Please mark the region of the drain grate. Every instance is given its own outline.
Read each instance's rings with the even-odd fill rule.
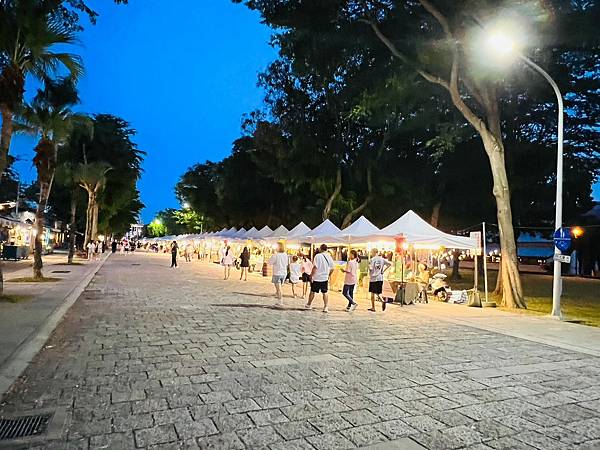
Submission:
[[[11,418],[0,418],[0,440],[16,439],[20,438],[40,435],[46,432],[49,423],[52,416],[52,414],[44,414],[40,415],[34,415]]]
[[[53,273],[58,273],[62,274],[69,273],[72,271],[66,270],[57,270],[50,272]]]

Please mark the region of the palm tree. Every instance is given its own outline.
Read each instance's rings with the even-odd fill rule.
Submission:
[[[77,79],[83,72],[82,63],[80,57],[71,53],[51,51],[54,46],[75,43],[75,35],[65,24],[64,18],[60,16],[60,2],[39,0],[0,0],[0,112],[2,119],[2,125],[0,133],[0,174],[6,169],[9,148],[13,132],[13,120],[15,112],[22,104],[26,77],[30,75],[40,80],[44,80],[55,74],[59,70],[66,68],[72,78]]]
[[[111,170],[111,166],[105,162],[99,161],[95,162],[79,164],[75,177],[79,184],[88,194],[88,200],[86,216],[86,226],[84,244],[84,249],[90,240],[96,240],[98,227],[98,213],[99,209],[98,198],[106,183],[106,174]]]
[[[27,104],[22,107],[16,125],[17,130],[40,137],[35,149],[35,156],[32,160],[38,172],[39,199],[36,211],[36,232],[34,254],[33,275],[35,279],[43,279],[42,245],[44,221],[48,199],[54,178],[57,164],[57,152],[58,146],[63,144],[70,134],[75,123],[91,123],[90,119],[84,115],[74,113],[70,108],[79,102],[75,85],[73,80],[69,78],[62,78],[55,81],[51,80],[46,80],[44,89],[38,91],[31,104]]]

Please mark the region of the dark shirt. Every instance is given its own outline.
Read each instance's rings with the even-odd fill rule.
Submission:
[[[248,252],[243,252],[240,256],[241,263],[239,264],[244,267],[248,267],[249,265],[250,257],[250,253]]]

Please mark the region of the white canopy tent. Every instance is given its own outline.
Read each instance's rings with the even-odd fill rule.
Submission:
[[[304,222],[300,222],[300,223],[290,230],[286,237],[284,238],[289,239],[309,233],[311,230]]]
[[[256,228],[257,227],[253,227],[247,231],[246,234],[246,239],[253,239],[257,237],[258,231]]]
[[[284,225],[280,225],[278,228],[273,231],[273,233],[265,238],[265,240],[272,242],[276,242],[276,241],[284,239],[289,233],[289,231]]]
[[[410,210],[391,224],[368,237],[370,241],[388,241],[400,236],[404,237],[408,244],[426,247],[441,247],[467,249],[477,249],[477,243],[472,239],[468,237],[457,236],[442,232],[428,223],[412,210]]]
[[[257,239],[263,239],[269,236],[273,233],[273,231],[269,226],[265,225],[262,229],[258,231],[257,235]]]
[[[314,243],[321,242],[325,243],[330,242],[336,242],[335,236],[339,234],[341,230],[327,218],[324,222],[312,230],[302,235],[291,237],[288,236],[287,242],[292,243]]]
[[[245,228],[242,228],[230,237],[233,239],[236,240],[245,240],[246,238],[247,231]]]
[[[378,234],[381,231],[376,226],[363,216],[360,217],[360,218],[334,236],[337,242],[348,244],[365,243],[369,241],[370,236]]]

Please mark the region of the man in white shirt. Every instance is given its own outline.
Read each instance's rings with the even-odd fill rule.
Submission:
[[[281,287],[287,276],[288,261],[288,256],[285,252],[284,244],[280,242],[277,245],[277,252],[273,254],[269,260],[269,264],[273,266],[272,283],[275,285],[277,301],[275,304],[276,307],[282,307],[283,305]]]
[[[311,275],[311,291],[305,308],[310,309],[316,293],[322,292],[324,305],[323,312],[328,313],[328,284],[329,278],[335,267],[333,260],[327,249],[328,249],[326,244],[321,244],[319,253],[315,257],[313,262],[314,266]]]
[[[369,277],[370,275],[369,291],[371,294],[371,298],[372,308],[368,310],[375,313],[375,297],[381,301],[380,293],[381,294],[383,289],[384,273],[391,265],[391,263],[378,254],[378,250],[375,248],[371,250],[369,264]],[[385,311],[386,305],[385,301],[382,302],[382,310]]]

